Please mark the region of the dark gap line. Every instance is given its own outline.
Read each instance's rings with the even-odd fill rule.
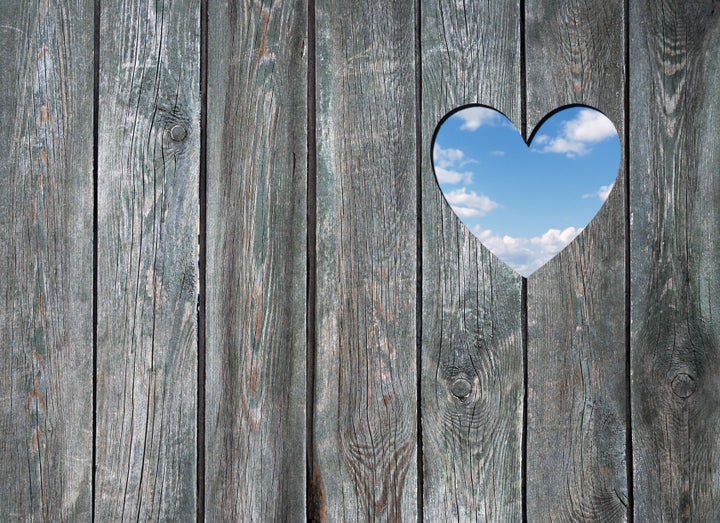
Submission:
[[[422,417],[422,338],[423,288],[422,225],[422,162],[424,145],[423,144],[422,121],[422,53],[421,30],[421,0],[415,0],[415,122],[416,144],[416,247],[416,399],[417,467],[417,503],[418,521],[423,521],[424,497],[424,467]]]
[[[521,458],[521,518],[524,523],[528,522],[527,507],[527,475],[528,407],[528,301],[527,278],[522,277],[521,284],[521,331],[523,358],[523,402]],[[525,0],[519,0],[520,68],[520,97],[521,129],[523,138],[527,144],[528,134],[527,100],[526,33],[526,7]]]
[[[628,523],[633,523],[634,517],[634,479],[632,429],[631,358],[631,273],[630,200],[630,25],[629,0],[624,0],[624,31],[625,60],[624,89],[624,137],[625,143],[623,149],[625,153],[624,165],[625,169],[625,296],[626,381],[626,468],[628,495],[627,515]]]
[[[198,189],[199,203],[198,269],[199,289],[197,308],[197,357],[198,361],[197,372],[197,417],[196,421],[197,439],[197,455],[196,472],[197,484],[196,499],[197,521],[205,521],[205,483],[206,461],[205,451],[206,379],[206,266],[207,195],[207,110],[208,18],[208,5],[207,0],[203,0],[200,5],[200,130],[199,185]]]
[[[306,298],[306,502],[306,521],[316,521],[321,508],[317,505],[320,501],[315,494],[314,431],[315,382],[316,318],[316,301],[317,265],[316,249],[317,199],[316,191],[317,183],[317,161],[316,116],[316,81],[315,77],[316,63],[315,34],[315,0],[308,0],[307,11],[307,123],[307,205]]]
[[[97,461],[97,423],[98,341],[97,333],[98,329],[98,231],[99,218],[98,199],[99,133],[99,83],[100,72],[99,68],[100,46],[100,0],[95,0],[93,16],[94,23],[93,40],[93,141],[93,246],[93,277],[92,284],[93,288],[92,321],[93,328],[92,339],[93,350],[92,417],[92,467],[91,490],[91,521],[95,522],[96,483]]]
[[[522,421],[523,425],[522,434],[522,452],[521,456],[522,462],[521,481],[522,503],[522,521],[526,523],[528,521],[527,516],[527,451],[528,429],[528,305],[527,278],[523,277],[521,288],[521,321],[522,337],[523,359],[523,410]]]
[[[519,7],[520,11],[519,15],[520,49],[520,85],[521,93],[520,100],[521,122],[521,130],[523,138],[526,142],[528,137],[527,102],[526,56],[526,37],[525,0],[519,0]]]

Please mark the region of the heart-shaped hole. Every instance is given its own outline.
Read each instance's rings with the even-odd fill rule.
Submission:
[[[599,211],[614,185],[620,162],[620,141],[613,123],[601,112],[587,106],[571,106],[559,109],[546,117],[532,134],[528,146],[513,124],[501,113],[486,106],[466,106],[450,113],[439,123],[433,142],[432,158],[437,181],[447,201],[462,221],[489,250],[523,276],[528,276],[557,254],[574,239]]]

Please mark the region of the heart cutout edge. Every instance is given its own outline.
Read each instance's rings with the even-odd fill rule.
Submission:
[[[435,182],[443,197],[444,202],[467,231],[486,249],[496,258],[516,274],[524,278],[528,278],[545,266],[563,252],[579,238],[598,217],[612,195],[616,193],[616,185],[621,171],[623,152],[620,136],[614,123],[603,111],[589,105],[576,103],[557,107],[543,116],[526,139],[516,125],[505,113],[485,104],[472,103],[456,107],[441,118],[435,128],[430,145],[430,156]],[[526,152],[532,152],[536,139],[541,136],[540,132],[546,124],[560,113],[570,110],[589,111],[602,117],[611,128],[613,132],[607,136],[617,140],[617,167],[613,168],[614,176],[608,186],[604,186],[607,190],[601,203],[580,228],[569,227],[562,231],[558,229],[548,229],[548,234],[552,231],[560,233],[567,233],[570,228],[575,230],[559,248],[544,252],[542,262],[535,264],[530,271],[519,270],[517,266],[507,260],[503,253],[499,253],[484,241],[466,222],[456,210],[442,186],[438,174],[438,166],[436,162],[436,149],[438,137],[447,121],[464,111],[477,108],[490,112],[503,118],[515,132],[523,145]],[[515,239],[505,235],[504,238]],[[524,237],[518,240],[527,241]]]

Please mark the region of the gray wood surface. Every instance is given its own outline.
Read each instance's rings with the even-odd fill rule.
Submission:
[[[166,1],[102,1],[100,30],[99,79],[98,202],[97,447],[95,512],[99,521],[153,520],[168,521],[193,521],[196,508],[196,416],[198,251],[199,94],[199,0]]]
[[[720,512],[720,342],[718,246],[720,242],[720,8],[714,0],[635,1],[515,0],[498,2],[301,0],[273,5],[249,0],[207,3],[207,83],[200,80],[201,0],[101,0],[98,55],[94,55],[94,3],[88,0],[0,1],[0,310],[0,519],[13,521],[192,521],[203,506],[206,521],[712,521]],[[601,110],[616,124],[624,149],[620,175],[603,209],[570,246],[525,281],[486,250],[453,213],[437,185],[432,166],[432,139],[438,123],[450,110],[477,102],[503,111],[527,137],[547,114],[566,104],[585,104]],[[206,275],[199,275],[201,90],[207,88]],[[204,464],[198,461],[198,371],[205,372]],[[205,340],[198,339],[199,277],[205,278]],[[94,209],[93,108],[97,106],[98,202]],[[99,93],[94,92],[93,63],[99,66]]]
[[[632,425],[633,429],[635,521],[712,521],[720,514],[720,484],[717,477],[720,464],[720,351],[720,334],[718,246],[720,237],[720,9],[716,1],[631,2],[631,70],[630,137],[632,313]]]
[[[209,3],[208,61],[207,284],[206,521],[305,521],[306,296],[307,90],[307,8],[304,1],[268,5],[247,1]]]
[[[428,521],[518,521],[522,512],[522,480],[523,374],[521,277],[485,249],[454,213],[440,192],[432,166],[432,139],[438,122],[451,110],[468,103],[483,103],[504,112],[518,127],[521,123],[520,12],[519,2],[465,3],[439,1],[423,3],[421,32],[422,68],[422,317],[421,384],[423,451],[424,518]]]
[[[92,449],[92,365],[93,175],[92,171],[93,71],[92,66],[93,2],[29,1],[1,3],[0,15],[0,185],[0,451],[0,515],[5,521],[88,521],[91,515]]]
[[[314,508],[309,517],[324,521],[411,521],[417,518],[416,249],[417,205],[416,158],[414,1],[408,0],[390,3],[379,0],[352,3],[341,0],[320,0],[316,5],[317,151],[317,279],[315,392],[313,463],[311,493]]]
[[[626,467],[626,417],[625,214],[625,182],[622,168],[615,186],[601,211],[568,247],[528,279],[528,338],[527,513],[529,521],[623,521],[627,519],[628,490]],[[531,0],[526,3],[527,131],[528,135],[546,114],[565,104],[586,104],[603,112],[614,122],[623,143],[625,61],[623,1],[615,0],[598,4],[568,0]]]

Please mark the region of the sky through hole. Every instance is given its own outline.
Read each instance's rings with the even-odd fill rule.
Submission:
[[[529,275],[560,251],[587,225],[608,197],[618,173],[620,158],[619,138],[612,122],[600,112],[587,107],[569,107],[555,113],[541,125],[528,148],[515,126],[503,115],[492,109],[477,106],[461,109],[443,122],[435,138],[433,149],[433,161],[438,182],[448,202],[459,217],[487,248],[522,275]]]

